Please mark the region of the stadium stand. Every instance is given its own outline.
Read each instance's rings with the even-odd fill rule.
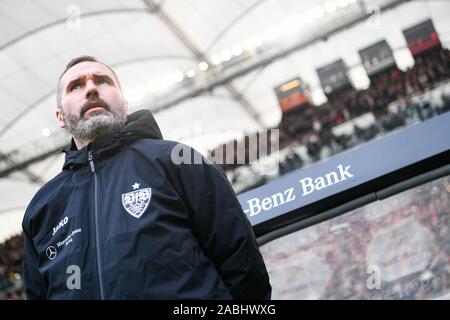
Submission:
[[[302,145],[306,147],[306,153],[300,154],[294,150],[288,152],[289,156],[281,158],[279,174],[271,178],[285,174],[297,168],[316,162],[387,133],[404,126],[422,121],[450,110],[450,91],[448,91],[448,81],[450,77],[450,51],[441,47],[432,50],[417,56],[414,66],[404,71],[394,67],[379,73],[372,77],[370,86],[364,90],[358,90],[351,88],[347,88],[328,97],[328,102],[317,107],[309,103],[297,108],[291,109],[283,114],[280,124],[275,129],[279,129],[280,139],[279,150],[295,145]],[[229,172],[229,176],[234,177],[231,181],[240,193],[253,187],[246,184],[245,188],[239,187],[242,180],[248,179],[248,175],[244,175],[239,172],[238,164],[229,164],[225,163],[221,166]],[[354,120],[365,115],[371,115],[373,122],[363,128],[354,123],[349,133],[339,134],[337,128],[346,126]]]

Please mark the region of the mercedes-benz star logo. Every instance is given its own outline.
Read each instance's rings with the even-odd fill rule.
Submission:
[[[52,260],[56,257],[57,253],[57,251],[55,247],[53,246],[49,246],[46,250],[46,254],[49,259]]]

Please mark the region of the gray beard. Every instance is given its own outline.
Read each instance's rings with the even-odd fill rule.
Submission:
[[[62,111],[63,118],[67,129],[75,139],[86,141],[86,140],[93,141],[100,138],[108,136],[118,131],[123,128],[126,122],[127,118],[126,114],[122,108],[119,108],[113,111],[110,111],[96,115],[92,115],[90,118],[86,119],[76,114],[66,114]]]

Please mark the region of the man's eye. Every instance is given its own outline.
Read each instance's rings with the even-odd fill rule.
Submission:
[[[105,84],[103,83],[109,84],[109,81],[106,79],[98,79],[97,82],[97,84]]]
[[[82,87],[81,86],[78,82],[78,84],[75,84],[70,87],[70,91],[76,90]]]

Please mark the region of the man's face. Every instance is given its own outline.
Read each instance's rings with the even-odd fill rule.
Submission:
[[[91,141],[103,136],[108,135],[114,131],[119,129],[125,124],[128,111],[128,106],[115,75],[109,68],[102,64],[97,62],[86,61],[76,64],[67,71],[60,80],[59,91],[60,89],[61,103],[60,107],[56,112],[57,119],[60,127],[65,128],[73,135],[75,139]]]

